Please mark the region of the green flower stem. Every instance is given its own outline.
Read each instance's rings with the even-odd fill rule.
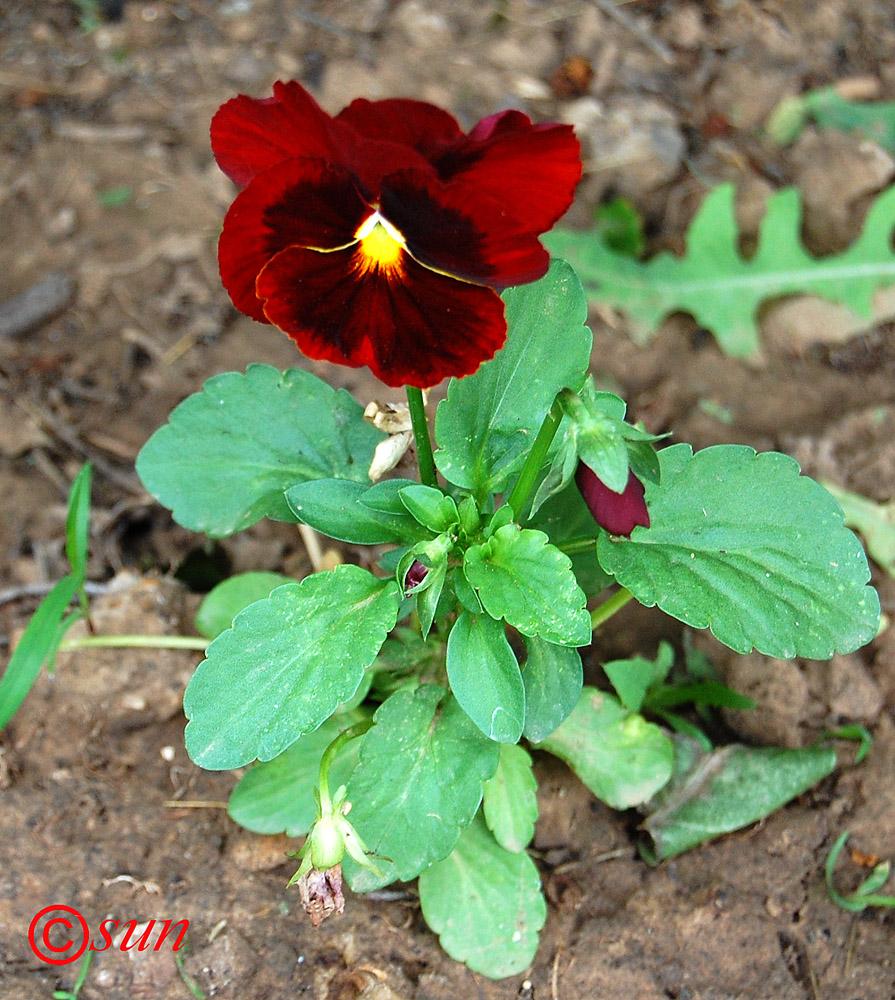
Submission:
[[[406,391],[413,433],[415,440],[421,484],[437,488],[437,477],[425,408],[421,389],[406,385]]]
[[[59,651],[69,651],[77,649],[95,647],[153,648],[186,649],[205,651],[212,640],[204,637],[127,634],[122,635],[88,636],[64,639],[59,646]]]
[[[621,588],[620,590],[596,607],[591,613],[592,629],[596,630],[631,600],[633,599],[633,594],[625,588]]]
[[[557,433],[562,417],[562,412],[557,400],[556,399],[546,415],[509,498],[508,503],[518,519],[529,497],[553,439]]]
[[[372,717],[361,721],[342,731],[329,745],[323,753],[320,764],[318,784],[320,799],[321,816],[329,815],[332,811],[332,803],[329,786],[329,771],[336,754],[348,742],[365,734],[373,725]]]

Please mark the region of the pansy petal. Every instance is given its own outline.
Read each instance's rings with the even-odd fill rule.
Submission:
[[[219,245],[219,261],[222,280],[236,307],[258,321],[267,322],[261,303],[255,293],[255,278],[274,255],[289,246],[296,245],[329,250],[354,243],[356,230],[372,209],[361,198],[349,173],[316,159],[289,159],[261,173],[237,196],[226,215]]]
[[[211,121],[211,146],[219,166],[238,186],[245,186],[259,173],[287,159],[295,157],[316,157],[338,165],[343,162],[343,151],[352,139],[344,126],[336,123],[319,105],[307,90],[295,81],[275,83],[273,98],[257,99],[241,95],[223,104]]]
[[[523,113],[511,111],[482,120],[471,133],[468,141],[438,160],[435,165],[442,179],[461,179],[496,198],[507,211],[524,220],[533,233],[543,233],[552,227],[571,205],[575,188],[581,176],[580,147],[571,125],[533,125]]]
[[[430,161],[441,155],[465,137],[455,118],[437,106],[421,101],[405,99],[390,99],[371,101],[362,98],[355,100],[336,116],[336,120],[349,125],[360,135],[368,139],[389,141],[413,149]]]
[[[438,271],[499,289],[536,280],[546,273],[550,257],[526,223],[503,211],[500,204],[489,195],[462,181],[443,184],[436,178],[413,169],[390,175],[384,182],[380,198],[380,213],[405,236],[409,251],[417,261]]]
[[[359,247],[323,253],[291,246],[275,256],[258,277],[257,294],[264,299],[267,319],[287,333],[307,356],[355,367],[368,366],[379,379],[391,386],[414,385],[425,389],[450,376],[461,377],[474,371],[504,344],[506,329],[501,298],[489,288],[461,281],[430,271],[405,254],[389,267],[368,267]]]

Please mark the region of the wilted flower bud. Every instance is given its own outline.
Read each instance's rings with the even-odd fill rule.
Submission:
[[[630,471],[627,485],[622,493],[617,493],[609,489],[586,464],[579,462],[575,477],[576,484],[596,522],[608,532],[615,535],[630,536],[635,526],[650,527],[650,518],[644,498],[645,489],[642,483]]]
[[[407,572],[404,581],[404,591],[405,597],[409,597],[414,589],[423,583],[429,573],[429,569],[420,560],[414,560]]]
[[[333,913],[340,914],[344,911],[345,903],[342,888],[341,864],[337,864],[331,868],[322,871],[315,868],[309,870],[297,881],[301,903],[310,918],[312,925],[316,927]]]

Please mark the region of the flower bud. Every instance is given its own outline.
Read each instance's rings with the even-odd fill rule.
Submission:
[[[306,872],[297,882],[302,906],[308,914],[315,928],[325,919],[334,913],[341,914],[344,910],[345,902],[342,890],[341,866],[337,864],[331,868],[323,871],[313,868]]]
[[[595,521],[612,535],[630,536],[635,526],[650,527],[650,518],[644,498],[645,489],[642,483],[630,471],[627,485],[622,493],[617,493],[609,489],[586,464],[580,461],[575,476],[576,484]]]
[[[404,581],[404,591],[405,597],[409,597],[412,591],[423,583],[429,573],[429,569],[420,560],[414,560],[407,572]]]

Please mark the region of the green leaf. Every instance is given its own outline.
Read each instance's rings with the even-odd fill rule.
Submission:
[[[748,260],[741,257],[734,208],[734,186],[725,183],[709,192],[687,233],[687,252],[682,258],[665,251],[644,263],[612,251],[598,234],[556,229],[542,237],[550,250],[568,259],[583,282],[589,299],[625,311],[632,323],[632,335],[643,344],[652,339],[664,318],[677,311],[690,312],[700,325],[714,333],[723,352],[737,357],[754,358],[761,354],[755,317],[760,306],[770,299],[793,294],[814,294],[845,306],[861,316],[871,317],[874,292],[895,283],[895,257],[889,244],[895,219],[895,186],[883,192],[870,208],[861,235],[845,252],[817,259],[807,253],[800,242],[801,210],[798,190],[791,188],[775,193],[768,201],[755,253]]]
[[[742,828],[767,816],[832,772],[836,764],[834,750],[818,746],[800,749],[762,748],[731,745],[703,755],[686,737],[675,737],[675,774],[672,782],[651,805],[651,813],[642,825],[652,839],[658,859],[669,858],[717,836]]]
[[[628,711],[612,696],[591,687],[584,687],[575,708],[567,720],[549,737],[538,744],[538,748],[549,751],[570,765],[576,774],[597,798],[616,809],[624,809],[646,802],[668,781],[672,773],[673,749],[671,740],[659,727]]]
[[[849,831],[845,830],[837,839],[830,851],[825,863],[825,879],[828,892],[833,902],[845,910],[858,913],[870,906],[886,908],[895,908],[895,895],[878,894],[877,890],[883,887],[888,880],[891,872],[891,863],[887,861],[877,864],[869,876],[851,893],[843,897],[835,888],[833,877],[837,860],[849,837]]]
[[[314,794],[318,782],[320,761],[329,744],[344,730],[364,716],[358,712],[331,716],[316,730],[302,736],[281,754],[271,760],[253,765],[240,780],[231,793],[228,809],[229,817],[247,829],[260,834],[276,834],[285,832],[290,838],[307,834],[316,819],[317,812]],[[350,740],[336,756],[330,772],[330,786],[333,790],[346,783],[357,762],[360,740]]]
[[[503,624],[486,615],[474,615],[464,609],[455,623],[448,638],[446,659],[448,679],[459,704],[480,730],[490,739],[502,743],[516,743],[521,736],[525,717],[525,692],[518,664],[506,637]]]
[[[602,569],[597,558],[597,540],[600,530],[576,486],[572,484],[561,492],[549,498],[529,521],[527,526],[545,532],[553,545],[570,556],[574,572],[579,584],[589,597],[599,595],[614,579]]]
[[[66,528],[66,556],[80,585],[85,580],[88,555],[91,494],[92,464],[86,463],[73,480],[69,495]]]
[[[643,229],[643,219],[633,204],[624,197],[617,197],[597,208],[595,215],[595,230],[612,250],[626,256],[637,258],[644,252],[645,240]]]
[[[237,615],[232,626],[212,641],[186,690],[183,707],[189,720],[185,736],[187,749],[194,762],[207,769],[222,770],[276,757],[303,734],[314,730],[355,692],[397,618],[400,596],[394,581],[381,581],[357,566],[339,565],[336,569],[307,576],[301,583],[279,587],[266,599],[252,604]]]
[[[492,360],[482,365],[475,374],[449,383],[447,398],[440,403],[436,412],[435,437],[440,450],[435,453],[436,465],[450,483],[473,490],[479,497],[504,490],[511,475],[520,469],[527,453],[558,392],[565,387],[580,388],[590,359],[592,334],[584,325],[588,316],[586,302],[577,277],[563,261],[554,261],[545,277],[538,282],[506,290],[504,297],[508,332],[506,344]]]
[[[771,657],[829,659],[833,654],[853,651],[876,636],[879,620],[879,598],[866,584],[871,574],[859,539],[843,525],[841,508],[821,486],[800,474],[795,460],[775,452],[756,454],[752,448],[736,445],[714,446],[694,454],[688,445],[676,445],[661,451],[662,486],[647,484],[646,499],[652,521],[649,530],[637,526],[629,540],[602,535],[597,548],[601,564],[646,607],[655,606],[695,628],[709,628],[722,643],[743,654],[754,648]]]
[[[401,501],[416,521],[438,534],[448,531],[460,522],[457,506],[453,498],[444,494],[441,490],[423,485],[415,484],[401,490],[400,495]]]
[[[669,643],[662,641],[659,646],[656,658],[654,662],[642,657],[611,661],[603,665],[603,669],[625,708],[632,712],[638,712],[643,704],[648,689],[664,680],[674,663],[674,652]]]
[[[895,153],[895,102],[865,102],[853,101],[840,97],[834,87],[824,87],[807,93],[798,97],[788,98],[781,102],[773,112],[767,124],[767,132],[776,142],[786,145],[796,140],[807,123],[812,120],[822,128],[834,129],[845,132],[857,132],[876,143],[891,153]]]
[[[9,661],[0,683],[0,730],[6,725],[18,709],[33,685],[45,661],[52,658],[62,637],[61,625],[69,605],[81,585],[79,580],[73,572],[60,580],[43,600],[22,635]],[[69,616],[68,625],[72,624],[78,616]]]
[[[476,591],[486,611],[494,618],[504,618],[526,636],[538,635],[548,641],[575,646],[587,645],[591,640],[590,617],[586,609],[586,596],[578,585],[573,572],[570,558],[550,544],[546,533],[509,524],[500,528],[483,544],[469,548],[464,556],[463,572]]]
[[[546,919],[546,905],[540,890],[540,880],[537,869],[527,854],[508,852],[494,840],[481,817],[477,817],[463,833],[457,846],[448,858],[422,873],[419,880],[420,904],[427,923],[438,936],[442,947],[455,960],[463,962],[471,969],[493,979],[510,976],[525,970],[534,957],[538,944],[538,934]]]
[[[485,821],[497,842],[506,850],[516,853],[523,851],[532,839],[538,814],[537,794],[537,782],[532,771],[532,761],[530,755],[519,745],[503,744],[500,749],[500,756],[497,771],[484,785],[483,810]]]
[[[336,477],[368,484],[367,473],[374,449],[384,436],[363,420],[362,408],[343,389],[337,392],[310,373],[291,368],[282,374],[268,365],[250,365],[244,375],[234,372],[215,376],[205,383],[202,391],[187,398],[171,413],[168,423],[154,433],[137,457],[137,471],[148,491],[171,511],[179,524],[218,539],[250,526],[265,516],[284,521],[296,521],[282,493],[291,486],[313,479]]]
[[[385,701],[375,713],[375,726],[362,738],[359,761],[348,783],[348,799],[352,804],[350,820],[370,850],[381,856],[377,861],[385,876],[381,879],[345,858],[344,869],[348,882],[355,891],[370,891],[397,879],[409,880],[452,851],[463,829],[473,818],[481,801],[484,781],[492,776],[498,763],[498,746],[481,735],[457,703],[438,685],[426,685],[415,690],[401,689]]]
[[[576,705],[582,689],[583,673],[581,658],[577,649],[551,643],[537,637],[527,637],[525,641],[528,657],[522,672],[526,710],[524,730],[525,737],[532,742],[538,742],[550,736],[569,715]]]
[[[294,485],[285,492],[285,499],[297,519],[330,537],[354,544],[411,543],[428,536],[426,530],[405,511],[392,513],[370,506],[362,501],[370,489],[362,484],[344,479],[325,478]]]
[[[859,532],[863,538],[869,555],[889,576],[895,576],[895,501],[891,500],[886,503],[878,503],[856,493],[842,489],[828,482],[821,483],[843,508],[845,525]]]
[[[231,626],[236,615],[250,604],[268,597],[273,590],[282,585],[294,582],[290,577],[278,573],[268,572],[246,572],[230,577],[212,589],[203,600],[196,615],[195,624],[199,633],[210,638],[214,638]]]

